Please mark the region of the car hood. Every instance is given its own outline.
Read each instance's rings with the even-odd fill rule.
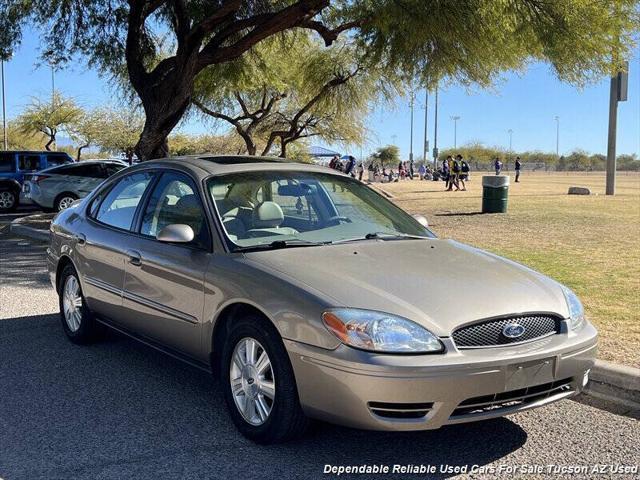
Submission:
[[[449,240],[430,239],[426,240],[374,240],[327,246],[292,248],[246,253],[244,258],[257,266],[281,273],[326,295],[335,307],[349,307],[376,310],[403,316],[419,323],[440,336],[448,336],[459,326],[482,319],[521,313],[541,312],[554,313],[566,318],[568,311],[563,292],[558,283],[524,266],[481,250]]]

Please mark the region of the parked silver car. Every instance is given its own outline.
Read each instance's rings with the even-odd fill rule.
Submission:
[[[94,341],[105,324],[219,376],[232,419],[241,432],[257,442],[278,442],[303,432],[309,417],[371,430],[420,430],[511,414],[573,396],[583,389],[596,355],[597,335],[575,294],[562,285],[517,263],[454,241],[438,239],[426,226],[362,183],[324,167],[277,161],[267,158],[221,156],[145,162],[114,175],[88,197],[59,214],[52,224],[48,261],[52,283],[59,294],[62,325],[67,336],[77,344]]]
[[[27,177],[23,186],[23,193],[25,197],[43,208],[58,211],[66,209],[76,200],[84,197],[107,178],[126,167],[127,163],[117,160],[98,160],[94,161],[84,161],[65,165],[57,166],[40,171]]]

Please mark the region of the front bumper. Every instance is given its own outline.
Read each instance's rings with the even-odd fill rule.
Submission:
[[[294,371],[303,410],[310,417],[357,428],[379,430],[422,430],[438,428],[444,425],[493,418],[533,408],[575,395],[583,389],[587,374],[594,364],[597,350],[597,332],[590,323],[577,333],[563,333],[518,346],[462,350],[457,350],[450,339],[442,339],[447,349],[447,354],[429,355],[386,355],[360,351],[342,345],[332,352],[285,339]]]

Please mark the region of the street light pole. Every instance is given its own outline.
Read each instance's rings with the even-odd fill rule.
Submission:
[[[560,120],[559,116],[555,116],[555,120],[557,124],[556,133],[556,156],[559,157],[559,128]]]
[[[438,124],[438,86],[436,83],[435,94],[435,100],[434,123],[434,143],[433,154],[434,170],[437,170],[438,150],[437,146]]]
[[[0,74],[1,78],[2,100],[2,112],[3,134],[3,146],[5,151],[8,150],[8,136],[6,118],[6,94],[5,89],[4,66],[4,58],[0,58]]]
[[[410,94],[410,113],[411,117],[410,124],[410,147],[409,160],[413,162],[413,136],[414,114],[415,92],[412,90]]]
[[[451,116],[451,118],[454,122],[454,149],[458,148],[457,147],[457,121],[462,117],[458,116]]]
[[[426,166],[429,147],[428,134],[428,129],[427,131],[428,123],[428,88],[425,88],[425,106],[424,133],[423,157]]]

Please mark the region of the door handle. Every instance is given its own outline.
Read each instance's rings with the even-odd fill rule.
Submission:
[[[141,254],[138,252],[133,250],[129,250],[128,252],[127,250],[127,255],[129,258],[129,263],[134,266],[140,266],[142,265],[142,261]]]
[[[80,233],[79,234],[75,234],[74,237],[75,240],[77,245],[81,246],[86,244],[86,237],[84,234]]]

